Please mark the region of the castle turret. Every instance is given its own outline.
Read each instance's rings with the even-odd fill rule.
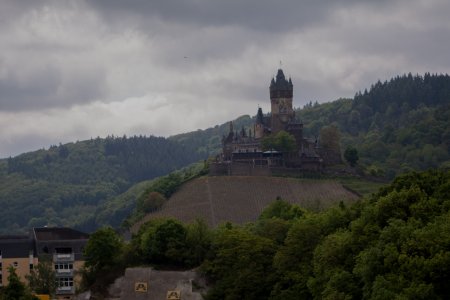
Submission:
[[[294,118],[294,112],[292,103],[293,99],[293,85],[291,79],[287,80],[286,79],[282,69],[279,69],[275,78],[276,79],[272,78],[270,86],[271,112],[271,122],[272,132],[276,133],[282,130],[285,130],[286,125]]]
[[[259,139],[263,137],[264,133],[264,117],[262,111],[262,110],[259,106],[258,111],[256,117],[256,122],[254,126],[254,137],[257,139]]]
[[[230,120],[229,127],[229,132],[227,136],[223,136],[222,140],[223,158],[225,160],[231,160],[232,150],[232,143],[235,137],[233,129],[233,124]]]

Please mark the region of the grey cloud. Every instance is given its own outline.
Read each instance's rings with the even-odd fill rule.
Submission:
[[[88,2],[110,22],[119,22],[133,20],[139,24],[145,24],[146,18],[157,17],[168,22],[184,23],[196,26],[223,26],[231,24],[263,31],[280,31],[306,27],[312,24],[318,24],[324,21],[335,8],[345,5],[359,5],[361,1],[351,0],[320,1],[310,0],[297,1],[287,0],[248,0],[244,1],[234,0],[225,1],[215,0],[156,1],[138,0],[127,1],[115,0],[99,0]],[[132,17],[128,19],[123,18],[128,12]],[[377,1],[378,6],[387,1]],[[371,1],[362,1],[364,3],[371,3]]]
[[[0,111],[9,111],[40,110],[57,107],[69,107],[75,104],[80,104],[89,102],[99,98],[104,94],[104,75],[100,73],[87,72],[83,73],[70,71],[68,74],[62,74],[61,70],[53,66],[48,66],[42,69],[38,68],[30,71],[26,74],[21,73],[20,65],[15,69],[10,69],[5,72],[7,75],[0,79]]]
[[[301,106],[308,101],[330,101],[340,97],[350,97],[379,79],[385,80],[405,72],[446,72],[449,68],[449,5],[447,0],[412,1],[408,0],[383,1],[333,0],[322,1],[254,0],[128,0],[3,0],[0,15],[0,111],[3,130],[0,135],[0,153],[16,153],[50,145],[51,141],[45,136],[52,136],[57,141],[67,141],[111,134],[117,135],[138,133],[162,135],[179,133],[190,129],[203,128],[232,119],[239,115],[255,113],[258,105],[269,107],[268,87],[281,59],[286,75],[291,75],[294,85],[294,106]],[[24,120],[42,120],[38,129],[23,125]],[[65,124],[57,132],[54,124]]]

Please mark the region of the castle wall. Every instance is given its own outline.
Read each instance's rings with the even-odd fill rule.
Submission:
[[[305,163],[300,167],[287,167],[279,165],[269,164],[255,164],[243,162],[235,162],[231,163],[212,163],[210,166],[209,176],[288,176],[311,177],[311,174],[321,174],[322,169],[320,164],[312,162]]]

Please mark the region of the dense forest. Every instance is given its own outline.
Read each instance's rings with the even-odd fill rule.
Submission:
[[[48,225],[69,226],[83,230],[92,231],[100,225],[119,225],[135,206],[135,199],[146,187],[145,182],[133,187],[137,183],[161,176],[204,158],[191,148],[161,137],[134,136],[128,138],[124,136],[92,139],[85,141],[56,146],[52,146],[48,149],[27,153],[0,161],[0,204],[2,208],[0,212],[0,233],[20,232],[30,227]]]
[[[305,124],[306,134],[319,135],[320,129],[324,126],[334,125],[341,131],[341,146],[344,150],[349,146],[355,147],[358,152],[360,160],[359,164],[367,173],[392,179],[398,174],[413,170],[425,170],[431,168],[450,167],[450,75],[434,75],[426,74],[422,76],[409,74],[383,82],[378,82],[367,91],[357,93],[353,99],[344,99],[320,105],[309,104],[299,111],[299,116]]]
[[[145,264],[160,268],[187,268],[198,267],[211,285],[204,299],[428,299],[446,299],[450,293],[449,283],[450,249],[450,171],[429,171],[420,173],[411,172],[396,178],[393,183],[378,192],[351,205],[346,205],[342,202],[332,208],[319,212],[306,211],[281,199],[276,200],[263,211],[257,221],[243,226],[227,223],[211,230],[201,219],[187,225],[171,219],[152,220],[143,225],[129,243],[124,244],[112,229],[101,229],[92,235],[85,250],[87,268],[84,274],[85,287],[93,287],[96,292],[106,289],[109,274],[120,274],[120,270],[128,266]]]

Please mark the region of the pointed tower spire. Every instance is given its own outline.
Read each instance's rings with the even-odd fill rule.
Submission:
[[[264,119],[263,114],[261,107],[259,107],[257,112],[256,121],[257,124],[262,124],[264,123]]]

